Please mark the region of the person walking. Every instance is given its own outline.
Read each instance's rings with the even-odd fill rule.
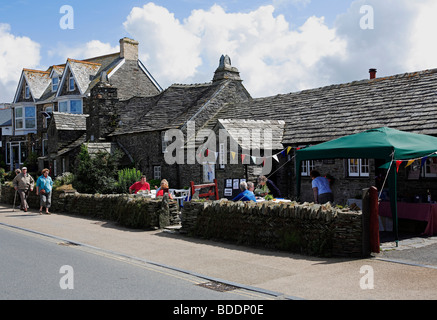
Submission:
[[[20,209],[25,211],[26,213],[29,207],[27,201],[29,195],[29,191],[32,192],[34,188],[35,181],[31,175],[27,173],[27,167],[23,167],[21,173],[17,174],[13,180],[13,184],[14,188],[18,193],[20,195],[21,203]]]
[[[42,175],[37,179],[36,186],[36,195],[40,195],[40,206],[39,213],[41,216],[42,212],[42,208],[45,207],[45,212],[46,214],[50,214],[49,209],[51,206],[51,198],[53,185],[53,181],[49,175],[49,169],[43,169],[42,171]]]

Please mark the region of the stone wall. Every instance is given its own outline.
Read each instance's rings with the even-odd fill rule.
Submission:
[[[181,231],[190,236],[216,240],[226,241],[239,244],[287,251],[295,253],[319,256],[336,256],[363,257],[369,254],[363,245],[365,237],[363,226],[363,216],[361,211],[342,210],[329,206],[323,206],[310,203],[281,203],[265,202],[261,203],[247,202],[233,202],[222,200],[218,201],[197,201],[186,202],[182,211],[182,227]]]
[[[157,228],[161,228],[178,223],[178,214],[179,208],[176,201],[169,201],[167,197],[160,199],[137,198],[131,195],[123,194],[104,195],[96,194],[80,194],[76,192],[69,193],[54,191],[52,198],[52,206],[50,210],[57,213],[76,215],[101,219],[118,222],[122,226],[138,229]],[[1,202],[13,206],[15,192],[12,187],[7,187],[3,185],[1,192]],[[39,197],[33,191],[29,197],[29,205],[31,209],[39,210]],[[17,194],[16,205],[19,205],[20,200]]]

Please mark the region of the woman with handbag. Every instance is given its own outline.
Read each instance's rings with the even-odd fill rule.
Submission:
[[[42,171],[42,175],[37,179],[36,188],[36,195],[40,194],[40,207],[39,214],[42,214],[42,208],[45,207],[46,209],[46,214],[50,214],[49,209],[51,205],[51,196],[52,192],[53,182],[51,178],[48,174],[49,174],[49,169],[43,169]]]

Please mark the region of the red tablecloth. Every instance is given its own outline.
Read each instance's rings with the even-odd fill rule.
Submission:
[[[397,208],[398,218],[408,219],[422,221],[428,221],[427,225],[423,234],[428,236],[432,236],[437,234],[437,204],[421,203],[413,203],[397,202]],[[390,202],[382,201],[379,205],[379,215],[386,217],[392,217]]]

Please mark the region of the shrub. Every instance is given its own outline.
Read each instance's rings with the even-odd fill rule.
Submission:
[[[127,193],[130,186],[141,179],[141,172],[135,168],[126,168],[118,171],[118,191],[121,193]]]
[[[78,192],[94,194],[94,193],[109,194],[117,191],[117,183],[118,163],[121,157],[120,151],[113,154],[106,152],[99,151],[96,155],[92,157],[89,155],[87,145],[82,145],[81,150],[78,156],[78,164],[74,174],[73,186]]]

